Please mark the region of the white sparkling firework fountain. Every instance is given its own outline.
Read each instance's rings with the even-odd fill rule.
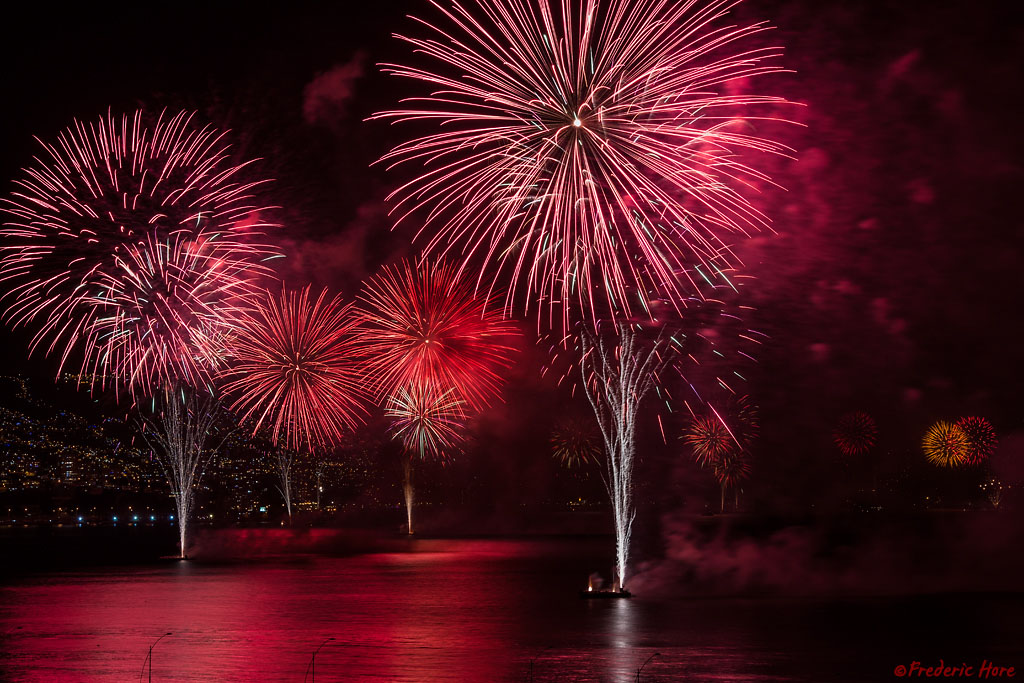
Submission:
[[[286,448],[275,448],[275,459],[279,480],[277,487],[284,500],[289,522],[291,525],[292,517],[292,472],[294,461],[294,451]]]
[[[169,389],[164,391],[152,417],[142,419],[142,436],[160,461],[176,502],[181,558],[186,557],[188,527],[195,502],[195,492],[208,465],[229,434],[223,434],[213,447],[207,443],[213,434],[220,407],[219,401],[209,394],[178,389]]]
[[[624,590],[632,526],[635,515],[633,502],[632,479],[635,457],[636,421],[643,398],[655,387],[659,372],[665,367],[671,346],[660,336],[649,343],[637,338],[637,334],[626,322],[617,325],[617,340],[612,344],[586,333],[581,335],[582,347],[581,369],[584,392],[595,413],[605,446],[605,471],[601,474],[612,504],[616,539],[616,555],[613,591]]]

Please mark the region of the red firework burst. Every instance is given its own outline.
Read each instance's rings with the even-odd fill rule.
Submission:
[[[748,454],[742,451],[732,451],[719,458],[712,466],[715,477],[722,488],[736,488],[744,480],[749,479],[751,472],[751,467]]]
[[[450,388],[473,408],[482,408],[498,391],[501,380],[496,370],[510,366],[513,349],[508,343],[516,333],[514,325],[506,320],[485,300],[474,295],[472,287],[450,264],[423,262],[418,268],[405,261],[386,268],[366,284],[354,311],[365,358],[365,373],[381,396],[393,395],[400,387],[429,386],[443,393]]]
[[[386,72],[430,86],[430,95],[406,100],[408,107],[375,115],[379,118],[434,123],[440,131],[399,144],[381,161],[420,167],[423,174],[393,192],[400,222],[414,212],[422,215],[431,234],[426,253],[457,251],[467,263],[477,258],[512,276],[506,304],[540,302],[540,306],[561,307],[563,327],[579,312],[596,320],[595,305],[630,314],[639,293],[657,291],[678,306],[701,279],[718,277],[731,259],[723,234],[745,234],[768,226],[768,220],[749,203],[742,191],[771,181],[743,161],[749,154],[791,154],[788,148],[760,135],[760,125],[783,98],[739,93],[738,83],[783,69],[775,64],[780,48],[740,48],[738,44],[769,27],[759,23],[740,27],[720,24],[734,3],[730,0],[673,3],[660,0],[486,0],[468,5],[455,1],[434,4],[443,16],[436,22],[420,21],[429,38],[398,36],[434,66],[385,65]]]
[[[282,291],[279,297],[267,292],[245,316],[238,334],[233,337],[230,352],[234,362],[225,374],[224,390],[233,400],[231,407],[244,419],[254,421],[254,433],[262,426],[269,428],[273,442],[289,448],[322,446],[336,443],[346,430],[354,429],[365,410],[361,404],[364,380],[353,361],[354,345],[351,336],[353,322],[348,314],[349,308],[337,297],[328,299],[324,290],[313,300],[308,286],[300,291]]]
[[[968,443],[966,450],[966,465],[979,465],[990,457],[998,444],[998,439],[994,429],[989,421],[982,417],[970,416],[961,418],[956,424],[966,435]]]
[[[417,453],[421,458],[440,457],[450,454],[460,439],[464,420],[464,402],[453,389],[440,390],[430,385],[415,384],[399,389],[386,399],[385,414],[393,419],[390,429],[396,438],[400,439],[410,453]]]
[[[877,444],[877,426],[873,418],[865,412],[855,411],[841,417],[833,434],[834,442],[842,454],[846,456],[862,455],[870,451]]]
[[[7,284],[5,320],[14,325],[36,326],[30,349],[60,354],[62,369],[76,349],[83,354],[82,371],[112,377],[137,396],[149,394],[159,385],[181,380],[197,385],[209,380],[212,362],[217,355],[210,342],[228,333],[240,299],[255,289],[255,278],[267,273],[261,262],[273,254],[268,247],[255,243],[268,224],[260,222],[261,207],[252,196],[262,182],[243,180],[245,165],[229,164],[223,132],[192,126],[190,114],[162,115],[150,126],[141,110],[131,116],[108,115],[91,124],[76,122],[53,145],[41,142],[45,152],[17,183],[19,189],[0,203],[6,219],[0,232],[0,280]]]

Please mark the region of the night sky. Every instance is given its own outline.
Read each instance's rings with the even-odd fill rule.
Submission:
[[[785,65],[796,72],[768,78],[761,88],[804,105],[785,112],[801,126],[785,126],[777,137],[799,151],[799,160],[769,159],[768,172],[786,191],[765,187],[754,203],[773,218],[775,231],[735,245],[754,281],[744,289],[748,325],[770,335],[749,377],[749,393],[761,409],[762,433],[753,496],[764,505],[822,503],[843,470],[830,443],[832,427],[842,413],[865,409],[879,421],[881,451],[897,463],[920,458],[919,439],[931,421],[974,414],[990,418],[1002,438],[995,468],[1013,479],[1012,461],[1024,459],[1020,282],[1024,226],[1019,208],[1024,142],[1019,112],[1024,111],[1024,25],[1014,2],[776,2],[749,0],[736,11],[745,19],[767,19],[778,28],[769,39],[786,47]],[[66,14],[42,3],[30,3],[6,22],[0,46],[4,67],[4,141],[0,161],[4,192],[37,150],[33,135],[50,140],[74,118],[93,119],[107,111],[196,109],[203,120],[229,130],[239,157],[260,157],[259,172],[276,180],[270,192],[284,226],[277,239],[289,257],[281,272],[290,283],[314,282],[353,296],[361,281],[381,265],[415,253],[410,232],[391,232],[384,197],[400,178],[371,163],[409,133],[365,118],[396,103],[412,86],[381,74],[377,63],[411,60],[407,47],[390,36],[413,25],[404,15],[423,9],[426,1],[334,3],[332,7],[256,3],[213,9],[196,5],[83,7]],[[566,393],[539,376],[543,353],[533,345],[533,326],[525,321],[524,360],[512,372],[504,403],[479,419],[475,448],[502,496],[543,495],[552,469],[546,440]],[[40,356],[25,364],[25,334],[4,332],[3,372],[51,378],[54,364]],[[646,424],[644,478],[676,469],[683,449],[671,438],[667,448]]]

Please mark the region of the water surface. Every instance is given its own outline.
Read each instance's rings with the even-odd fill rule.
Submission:
[[[913,660],[980,663],[982,657],[1022,668],[1024,600],[1020,594],[968,594],[870,598],[686,597],[663,600],[645,593],[631,600],[582,601],[575,592],[603,562],[605,539],[547,539],[543,540],[418,540],[388,551],[349,556],[287,555],[242,562],[168,562],[154,565],[58,572],[11,579],[0,589],[0,679],[14,681],[138,681],[149,645],[164,632],[173,632],[154,649],[153,681],[302,681],[315,648],[330,637],[316,659],[316,680],[459,681],[526,681],[569,681],[634,681],[637,667],[657,653],[644,669],[643,680],[780,681],[893,680],[893,668]]]

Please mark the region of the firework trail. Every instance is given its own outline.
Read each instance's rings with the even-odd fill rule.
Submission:
[[[223,374],[225,393],[232,398],[231,409],[253,423],[253,434],[262,427],[269,429],[272,442],[287,449],[304,448],[312,449],[337,443],[346,431],[355,428],[366,412],[362,404],[364,380],[354,359],[356,347],[352,337],[354,322],[339,297],[328,298],[326,289],[313,299],[308,286],[298,291],[282,288],[279,297],[266,292],[247,311],[229,349],[233,362]]]
[[[264,180],[248,181],[248,164],[231,163],[223,134],[209,127],[195,128],[191,113],[161,114],[154,123],[138,110],[132,116],[109,114],[92,123],[76,122],[51,144],[40,141],[44,151],[16,184],[18,189],[0,203],[5,220],[0,231],[0,280],[6,285],[4,319],[12,325],[35,327],[29,350],[59,355],[61,371],[75,352],[82,354],[81,373],[104,385],[111,378],[138,398],[179,380],[198,386],[208,382],[242,299],[254,289],[256,279],[267,274],[263,261],[274,256],[270,248],[258,243],[268,225],[259,216],[268,209],[254,198]]]
[[[430,236],[425,251],[458,254],[465,267],[476,259],[483,262],[478,286],[491,264],[512,279],[505,303],[510,310],[518,300],[548,308],[549,325],[588,317],[596,325],[599,309],[630,316],[645,292],[656,291],[675,304],[690,296],[699,280],[724,278],[724,269],[734,260],[725,239],[768,228],[768,220],[750,204],[744,193],[771,180],[743,160],[754,153],[789,155],[792,150],[763,136],[760,126],[785,99],[741,93],[747,80],[784,70],[775,63],[782,49],[743,47],[746,40],[769,29],[763,22],[742,26],[723,24],[733,0],[669,3],[662,0],[486,0],[468,6],[455,1],[432,3],[441,15],[436,22],[418,21],[427,37],[396,36],[432,61],[429,66],[384,65],[385,71],[430,87],[430,94],[405,100],[402,107],[373,117],[436,126],[436,131],[398,145],[380,160],[392,167],[404,164],[420,175],[393,192],[398,223],[416,213]]]
[[[616,538],[616,555],[614,585],[617,590],[624,589],[632,528],[634,517],[632,477],[635,457],[636,420],[643,400],[657,383],[659,374],[668,362],[671,345],[661,336],[651,342],[644,342],[627,324],[619,323],[614,344],[610,344],[601,337],[582,336],[583,351],[581,370],[584,392],[595,414],[605,447],[605,463],[604,482],[612,504]]]
[[[965,454],[965,464],[973,466],[981,464],[989,459],[998,444],[998,439],[995,431],[990,422],[983,417],[967,416],[957,421],[956,426],[962,430],[966,437],[968,443]]]
[[[944,421],[937,421],[928,431],[923,438],[922,447],[928,461],[934,465],[942,467],[955,467],[965,464],[967,461],[970,444],[967,434],[956,424]]]
[[[834,443],[844,456],[854,456],[866,454],[876,445],[878,431],[874,418],[862,411],[855,411],[841,417],[833,434]]]
[[[418,267],[403,261],[384,270],[366,283],[354,311],[365,361],[365,373],[381,396],[391,396],[403,388],[429,386],[443,394],[449,389],[475,409],[483,408],[498,392],[500,381],[498,370],[510,366],[514,349],[508,344],[518,332],[487,300],[474,295],[472,284],[460,275],[453,265],[423,261]]]
[[[464,402],[452,387],[442,391],[430,384],[416,383],[399,389],[387,398],[384,414],[393,419],[390,429],[395,437],[403,443],[406,452],[403,461],[403,491],[407,514],[407,534],[413,534],[413,517],[414,491],[412,473],[413,455],[418,454],[421,459],[428,457],[445,457],[458,444],[464,424]]]

